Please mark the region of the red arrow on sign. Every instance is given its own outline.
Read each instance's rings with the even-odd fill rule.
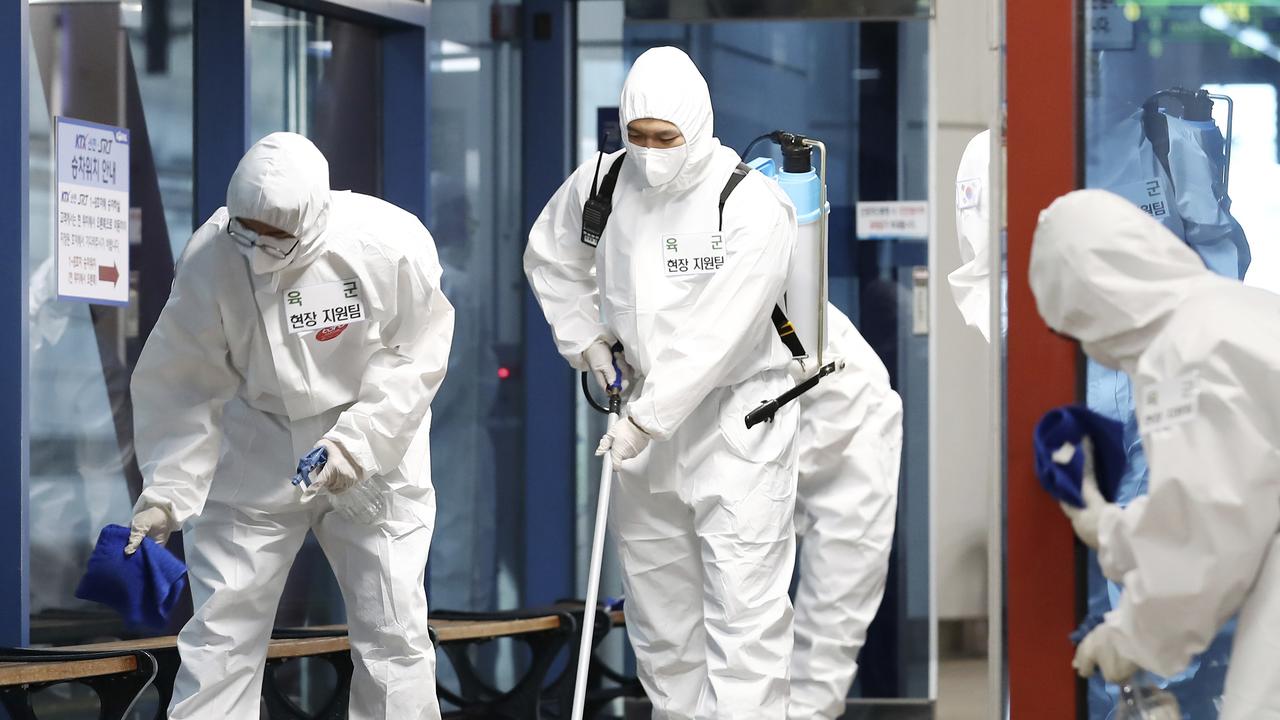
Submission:
[[[113,285],[117,284],[119,277],[118,267],[113,263],[111,267],[99,265],[98,270],[99,280],[103,282],[111,282]]]

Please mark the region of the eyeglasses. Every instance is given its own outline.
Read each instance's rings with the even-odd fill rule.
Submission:
[[[226,228],[227,235],[240,245],[247,248],[258,248],[268,255],[277,259],[285,259],[295,250],[300,240],[291,236],[280,238],[280,242],[287,242],[290,238],[294,241],[287,250],[273,243],[265,242],[259,239],[261,236],[251,231],[243,231],[237,228],[240,224],[239,220],[233,219]]]

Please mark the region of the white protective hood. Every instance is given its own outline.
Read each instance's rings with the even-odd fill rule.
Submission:
[[[682,190],[698,182],[720,144],[713,135],[713,112],[707,83],[689,56],[675,47],[659,47],[648,50],[637,58],[626,79],[621,96],[620,121],[624,130],[632,120],[649,118],[667,121],[677,126],[684,137],[688,150],[687,160],[675,179],[663,185],[661,189]]]
[[[1163,225],[1121,197],[1102,190],[1080,190],[1061,197],[1041,214],[1031,253],[1029,280],[1041,315],[1052,329],[1079,340],[1088,356],[1109,367],[1132,374],[1138,358],[1178,306],[1202,284],[1215,280],[1198,256]]]
[[[240,161],[228,186],[226,205],[231,218],[255,220],[287,232],[301,241],[286,266],[295,268],[302,267],[316,257],[323,248],[323,235],[328,226],[331,204],[328,163],[323,155],[309,139],[295,133],[277,132],[266,136],[253,145]]]
[[[956,305],[967,325],[979,329],[985,340],[990,341],[991,251],[989,224],[990,185],[989,179],[990,132],[986,130],[972,138],[966,147],[957,170],[956,181],[956,228],[962,265],[947,276]]]

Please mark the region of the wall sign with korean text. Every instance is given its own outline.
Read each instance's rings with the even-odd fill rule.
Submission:
[[[856,232],[859,239],[879,239],[928,240],[930,228],[929,203],[922,201],[902,201],[866,202],[858,201],[856,205]]]
[[[56,245],[58,298],[100,304],[127,306],[130,298],[129,277],[130,219],[129,196],[129,133],[127,129],[58,116],[56,123]]]

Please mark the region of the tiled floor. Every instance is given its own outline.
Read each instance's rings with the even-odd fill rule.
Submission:
[[[841,720],[1004,720],[994,716],[988,702],[987,662],[984,658],[966,658],[939,661],[938,700],[934,707],[926,701],[853,701]],[[625,715],[627,719],[647,720],[650,710],[644,701],[630,701]]]

